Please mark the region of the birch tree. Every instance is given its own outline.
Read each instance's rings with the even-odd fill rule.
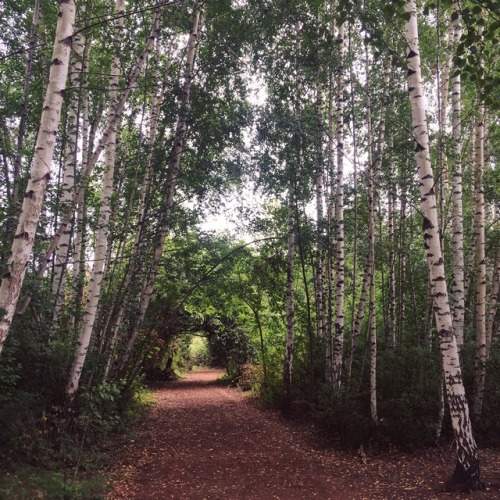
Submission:
[[[294,332],[295,328],[294,323],[294,275],[293,271],[294,267],[295,245],[295,220],[294,213],[295,211],[293,177],[291,173],[290,178],[288,196],[288,212],[287,219],[288,235],[286,283],[286,338],[283,377],[283,407],[285,411],[291,410],[293,382],[292,378],[293,370],[294,344]]]
[[[80,108],[81,99],[80,92],[82,85],[85,51],[85,39],[82,32],[77,32],[73,38],[73,57],[70,67],[70,74],[71,90],[66,121],[66,141],[64,155],[62,190],[60,207],[64,217],[71,216],[66,212],[71,211],[75,180],[79,134]],[[61,236],[58,247],[55,253],[53,284],[53,294],[55,303],[54,312],[54,318],[57,319],[64,301],[66,268],[68,263],[72,227],[68,226]],[[83,18],[86,12],[82,7],[79,18]],[[86,142],[86,138],[81,137],[82,142]]]
[[[139,306],[139,315],[134,321],[132,330],[121,358],[119,364],[122,371],[126,368],[146,314],[153,291],[159,264],[162,255],[166,237],[170,226],[170,217],[173,209],[177,182],[187,131],[187,120],[189,111],[191,88],[194,75],[194,66],[200,25],[201,13],[200,7],[196,6],[193,12],[192,24],[188,41],[179,114],[174,137],[172,150],[170,156],[165,191],[163,210],[156,235],[151,265],[141,286],[140,294],[138,298]]]
[[[475,130],[475,215],[474,222],[476,261],[477,270],[476,283],[475,323],[476,331],[476,354],[474,376],[474,389],[473,416],[475,423],[479,425],[483,403],[486,371],[487,351],[486,298],[486,286],[487,274],[486,269],[485,212],[484,189],[483,181],[484,175],[484,149],[485,127],[484,121],[485,111],[483,106],[479,106],[479,113]]]
[[[450,413],[457,451],[457,461],[454,474],[447,484],[448,489],[459,487],[468,490],[481,490],[484,486],[480,479],[478,448],[474,439],[468,405],[463,384],[457,342],[454,334],[443,258],[441,249],[434,180],[429,152],[429,140],[421,71],[416,2],[411,0],[405,4],[405,11],[408,19],[405,25],[405,37],[407,45],[408,87],[411,109],[416,160],[423,215],[424,242],[432,287],[433,304],[440,343]]]
[[[344,71],[345,46],[344,41],[345,27],[343,23],[338,29],[337,41],[339,48],[339,65],[337,79],[336,121],[337,125],[336,133],[337,145],[337,165],[336,188],[335,220],[336,226],[336,250],[335,284],[336,288],[335,299],[335,336],[333,353],[332,378],[334,386],[338,388],[341,384],[343,357],[344,333],[345,276],[344,220],[344,174],[343,170],[344,154]]]
[[[7,271],[4,275],[0,287],[0,312],[2,316],[0,320],[0,353],[9,332],[25,275],[27,263],[31,255],[37,226],[39,222],[43,204],[46,187],[51,175],[50,169],[61,115],[61,110],[68,71],[72,35],[76,12],[76,6],[74,0],[64,0],[59,3],[59,9],[48,84],[45,96],[33,162],[31,167],[29,180],[25,192],[22,208],[12,246],[11,255],[7,264]]]
[[[98,308],[104,276],[111,211],[111,196],[113,192],[114,167],[116,158],[117,122],[114,118],[121,70],[120,61],[121,41],[124,24],[124,12],[125,4],[124,0],[116,0],[114,11],[116,18],[115,24],[116,36],[115,40],[116,44],[114,57],[111,65],[109,86],[108,123],[115,123],[107,135],[106,151],[102,184],[101,205],[95,244],[94,261],[90,282],[90,287],[78,335],[79,335],[77,347],[67,383],[67,395],[72,396],[78,389],[81,375],[89,347]]]
[[[452,187],[452,231],[451,246],[453,251],[452,264],[452,271],[453,275],[450,288],[453,299],[453,326],[459,349],[463,345],[464,339],[465,288],[464,243],[463,213],[462,200],[462,153],[461,98],[461,77],[458,72],[452,79],[452,130],[453,152]],[[453,11],[456,17],[453,22],[453,43],[456,48],[460,40],[462,32],[461,22],[458,14],[459,10],[458,4],[454,3]]]

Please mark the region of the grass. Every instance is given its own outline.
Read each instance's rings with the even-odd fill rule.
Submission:
[[[98,442],[88,443],[83,447],[81,456],[77,459],[79,446],[72,442],[72,446],[67,447],[66,451],[55,459],[53,455],[49,454],[44,458],[17,457],[16,461],[10,463],[6,470],[0,469],[0,500],[32,500],[36,499],[51,500],[97,500],[104,499],[107,487],[107,476],[102,471],[108,467],[109,461],[106,451],[115,448],[117,434],[126,435],[141,418],[150,406],[156,403],[153,391],[140,388],[134,395],[132,399],[122,413],[118,428],[113,431],[98,437]],[[75,466],[77,462],[79,465],[77,474]]]
[[[59,471],[46,470],[36,467],[23,465],[10,472],[6,472],[0,475],[0,500],[30,500],[34,499],[61,500],[79,499],[92,500],[104,499],[105,479],[102,475],[92,474],[87,478],[78,479],[73,481],[73,470]]]

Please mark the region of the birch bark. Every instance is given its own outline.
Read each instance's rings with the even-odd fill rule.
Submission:
[[[389,260],[388,265],[389,269],[388,284],[388,318],[387,335],[386,339],[388,347],[394,348],[396,344],[395,326],[396,318],[396,294],[395,271],[395,245],[394,216],[396,203],[395,188],[393,181],[394,175],[394,163],[391,155],[388,161],[389,181],[389,187],[387,201],[388,223],[389,253]],[[393,144],[393,140],[390,135],[388,148],[392,152]]]
[[[144,227],[153,179],[152,164],[154,144],[156,138],[160,107],[163,100],[165,86],[163,83],[158,90],[152,97],[147,144],[148,146],[148,151],[139,207],[137,213],[135,237],[133,251],[127,271],[123,288],[126,292],[138,274],[142,276],[137,269],[140,264],[139,260],[145,251],[144,246]],[[103,376],[104,382],[109,375],[111,369],[116,345],[118,340],[120,328],[124,317],[128,298],[124,297],[119,307],[111,328],[111,336],[109,346],[109,350]],[[160,65],[156,64],[153,76],[154,81],[160,81]],[[157,39],[156,50],[157,59],[161,54],[161,48],[160,41]]]
[[[323,120],[323,94],[321,85],[318,81],[316,92],[316,111],[317,133],[318,134],[316,148],[317,159],[316,172],[316,207],[317,229],[316,268],[315,290],[317,334],[318,338],[322,339],[325,334],[324,291],[325,291],[325,267],[323,257],[323,244],[324,216],[323,205],[324,177],[322,148],[323,128],[322,124]]]
[[[63,177],[61,204],[61,212],[64,217],[70,217],[74,189],[79,135],[80,107],[81,98],[80,93],[82,85],[85,45],[85,39],[79,31],[73,38],[73,58],[70,69],[71,94],[67,114],[67,133],[64,154]],[[54,273],[52,286],[54,302],[54,322],[58,319],[65,296],[65,283],[66,269],[69,255],[72,227],[68,226],[62,235],[55,253]],[[80,18],[86,12],[83,8],[80,13]]]
[[[108,141],[108,136],[115,127],[123,111],[129,95],[141,71],[148,54],[152,49],[157,32],[159,28],[159,23],[163,9],[158,9],[155,15],[152,28],[150,33],[144,50],[137,60],[126,81],[126,86],[121,95],[116,105],[112,119],[107,125],[97,145],[82,171],[80,177],[81,185],[73,195],[71,212],[83,199],[85,191],[85,181],[89,178],[101,155]],[[44,256],[40,261],[37,271],[37,276],[43,276],[49,262],[60,241],[60,238],[71,222],[71,218],[67,217],[60,222],[54,235]],[[31,300],[31,296],[28,292],[20,302],[18,309],[16,311],[17,314],[22,314]]]
[[[90,282],[90,288],[79,331],[78,343],[69,376],[66,391],[67,395],[71,396],[77,392],[83,368],[89,348],[100,299],[105,267],[110,218],[111,214],[111,197],[113,190],[114,169],[116,154],[117,122],[115,113],[121,69],[119,53],[120,54],[122,34],[124,23],[125,0],[116,0],[115,7],[115,14],[116,46],[110,72],[109,87],[108,123],[114,123],[107,136],[106,151],[104,166],[102,195],[94,255],[94,262]]]
[[[335,318],[335,336],[333,348],[332,380],[335,387],[340,388],[342,376],[344,337],[344,315],[345,293],[345,256],[344,233],[344,174],[343,170],[344,150],[344,70],[345,48],[344,39],[345,27],[343,23],[338,30],[337,42],[339,46],[339,63],[337,81],[337,98],[336,102],[337,122],[336,136],[337,140],[337,166],[335,215],[336,227],[336,250],[335,254],[336,260],[335,275],[336,297]]]
[[[461,105],[461,78],[459,74],[452,77],[452,129],[453,151],[452,198],[453,211],[452,216],[452,236],[451,240],[452,254],[452,279],[450,289],[453,300],[453,326],[459,349],[463,345],[464,339],[465,288],[464,239],[462,196],[462,158]],[[460,19],[458,17],[453,23],[453,46],[457,46],[461,38],[462,30]],[[453,7],[455,13],[459,13],[459,7],[456,2]]]
[[[201,10],[197,7],[193,13],[193,20],[187,46],[187,52],[178,122],[177,123],[167,176],[164,209],[158,228],[151,266],[142,287],[139,298],[139,312],[134,324],[124,352],[119,363],[120,370],[124,370],[131,356],[133,348],[138,336],[148,308],[157,274],[160,260],[163,254],[163,249],[168,230],[175,197],[176,186],[184,145],[187,128],[187,121],[189,109],[191,86],[194,76],[194,64],[198,39],[201,15]]]
[[[484,107],[480,105],[478,119],[475,132],[475,168],[476,172],[475,187],[475,245],[477,270],[476,281],[476,303],[475,307],[476,337],[476,346],[474,378],[474,393],[472,414],[475,423],[478,427],[481,417],[484,394],[487,356],[486,335],[486,262],[485,239],[485,209],[483,180],[484,174],[484,141],[485,133],[484,118],[485,112]]]
[[[37,226],[40,218],[46,187],[50,177],[50,170],[61,113],[64,91],[68,72],[71,40],[75,18],[76,8],[74,0],[62,0],[59,5],[58,17],[47,90],[45,96],[34,156],[15,235],[11,250],[11,255],[7,264],[7,271],[2,279],[0,287],[0,312],[2,316],[0,320],[0,353],[8,335],[24,278],[27,264],[31,254]]]
[[[445,271],[440,242],[439,227],[433,174],[430,159],[428,129],[426,118],[420,62],[416,4],[415,0],[409,0],[404,7],[409,18],[405,25],[405,36],[407,44],[408,88],[411,107],[413,130],[416,148],[415,154],[419,180],[419,185],[423,214],[424,243],[432,286],[435,316],[439,337],[452,425],[457,449],[457,460],[455,472],[446,485],[447,489],[462,488],[469,490],[481,490],[484,486],[480,479],[478,447],[473,437],[468,405],[463,384],[457,344],[453,329],[451,312],[449,303]]]

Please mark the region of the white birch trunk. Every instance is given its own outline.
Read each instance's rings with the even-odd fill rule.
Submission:
[[[329,79],[328,106],[328,157],[327,172],[328,176],[327,195],[327,221],[328,241],[327,264],[327,302],[326,337],[325,355],[326,359],[326,375],[329,380],[332,376],[333,352],[333,302],[335,270],[335,258],[334,254],[335,242],[334,226],[335,208],[335,124],[334,79],[333,70],[330,70]],[[334,34],[334,23],[332,20],[331,27],[331,33]]]
[[[7,264],[7,271],[2,278],[0,289],[0,312],[2,316],[0,320],[0,353],[8,335],[31,253],[44,199],[45,190],[50,177],[50,169],[60,118],[64,91],[68,72],[71,40],[75,18],[76,8],[74,0],[64,0],[60,2],[48,84],[43,106],[39,130],[29,180],[27,185],[9,260]]]
[[[162,256],[166,236],[168,232],[171,214],[173,207],[176,188],[176,183],[182,156],[187,128],[187,116],[189,109],[191,86],[194,75],[193,71],[201,17],[201,11],[198,7],[193,14],[193,21],[187,47],[187,51],[179,117],[176,129],[167,177],[166,195],[164,212],[158,228],[151,265],[144,284],[142,285],[139,299],[139,313],[136,319],[130,336],[120,362],[120,370],[124,370],[129,360],[147,311],[152,294],[160,260]]]
[[[453,30],[453,24],[450,24],[447,35],[447,43],[445,51],[446,55],[442,71],[440,66],[441,62],[439,58],[439,46],[438,49],[438,54],[436,75],[437,79],[438,117],[438,145],[437,166],[439,174],[439,201],[441,225],[441,236],[444,238],[445,227],[446,223],[445,215],[446,209],[446,203],[449,193],[449,180],[448,163],[445,150],[445,146],[443,138],[444,134],[444,125],[446,121],[446,112],[448,103],[449,93],[450,72],[452,64],[453,54],[452,50]],[[439,17],[436,21],[437,24],[438,36],[440,38],[439,25]]]
[[[72,267],[73,282],[71,302],[73,306],[69,314],[68,323],[71,330],[75,330],[76,316],[78,310],[79,312],[81,290],[83,286],[85,266],[83,261],[85,250],[85,244],[84,240],[86,219],[86,212],[84,204],[84,198],[75,208],[76,214],[76,222],[74,228],[73,262]],[[81,170],[84,171],[88,162],[89,146],[93,139],[89,131],[89,99],[87,78],[89,59],[90,44],[86,44],[83,57],[83,65],[82,70],[83,74],[82,91],[82,108],[81,112],[82,116],[81,159]],[[95,134],[95,126],[92,130],[92,134]]]
[[[436,199],[434,188],[435,184],[430,159],[428,129],[426,118],[419,50],[416,4],[415,0],[409,0],[404,7],[410,18],[405,24],[405,36],[407,44],[408,78],[408,88],[412,115],[413,131],[416,147],[416,157],[423,214],[424,241],[432,286],[435,316],[439,337],[452,425],[457,449],[457,464],[452,479],[446,484],[447,488],[460,487],[472,490],[482,489],[483,485],[480,479],[478,449],[472,433],[472,427],[462,377],[457,342],[454,334],[443,259],[441,250]]]
[[[339,63],[337,81],[337,128],[336,132],[337,140],[337,166],[335,219],[336,223],[336,249],[335,284],[336,288],[335,299],[335,335],[333,349],[332,378],[334,387],[340,388],[342,380],[342,374],[344,339],[345,273],[344,216],[344,174],[343,170],[344,150],[344,68],[345,50],[344,37],[345,27],[343,23],[338,29]]]
[[[323,118],[323,98],[321,84],[317,82],[316,101],[317,139],[316,194],[317,241],[316,256],[316,267],[315,292],[317,335],[321,340],[325,334],[324,294],[325,284],[325,267],[323,257],[323,244],[324,212],[323,208],[324,190],[324,177],[322,148],[323,128],[322,124]]]
[[[395,187],[393,182],[394,174],[394,165],[391,153],[388,166],[389,174],[389,188],[387,200],[388,224],[389,252],[389,260],[388,265],[389,269],[388,284],[388,316],[387,339],[387,344],[390,348],[394,348],[396,344],[395,328],[396,318],[396,296],[395,273],[395,243],[394,218],[396,199],[394,192]],[[392,152],[393,142],[392,135],[389,139],[389,148]]]
[[[136,231],[133,251],[127,271],[123,288],[126,292],[128,290],[137,273],[137,266],[142,265],[138,261],[143,251],[142,245],[144,245],[143,236],[147,205],[150,194],[153,179],[152,164],[153,153],[157,130],[160,107],[163,100],[165,86],[161,85],[159,91],[155,93],[152,98],[149,125],[149,130],[147,142],[149,147],[146,163],[144,178],[141,193],[141,198],[137,214]],[[125,296],[120,305],[117,313],[112,325],[107,359],[103,375],[103,381],[106,381],[110,373],[113,361],[115,348],[119,337],[120,328],[124,317],[127,303],[127,299]],[[159,71],[160,67],[157,63],[153,75],[153,81],[159,81],[160,77]],[[161,53],[161,48],[159,40],[157,40],[156,49],[156,54],[159,59]]]
[[[485,136],[484,115],[484,107],[480,105],[478,121],[475,132],[475,167],[476,171],[475,204],[475,242],[477,273],[476,278],[476,304],[475,308],[476,338],[476,352],[474,376],[474,393],[472,414],[475,424],[479,426],[482,410],[484,395],[487,356],[486,335],[486,278],[485,225],[485,209],[483,180],[484,174],[484,140]]]
[[[500,290],[500,251],[498,251],[496,258],[495,267],[493,272],[492,287],[490,295],[490,301],[488,309],[486,340],[486,354],[488,359],[489,359],[493,342],[495,319],[497,313]]]
[[[117,122],[114,118],[120,75],[120,51],[124,19],[123,15],[125,6],[125,0],[116,0],[115,9],[116,20],[115,24],[117,45],[111,67],[109,83],[109,95],[108,122],[115,124],[108,133],[104,166],[101,206],[96,237],[94,256],[94,262],[90,282],[90,289],[78,335],[79,335],[77,347],[70,372],[66,391],[69,396],[75,394],[78,389],[83,368],[89,348],[99,303],[104,275],[111,210],[111,198],[113,191],[114,168],[116,155]]]
[[[107,125],[95,149],[82,170],[80,178],[81,184],[77,191],[73,194],[72,207],[76,207],[78,203],[82,202],[85,191],[85,181],[89,178],[101,155],[108,141],[108,136],[115,127],[122,113],[129,95],[141,71],[148,53],[150,52],[153,46],[159,26],[159,22],[161,18],[162,9],[158,9],[155,15],[151,32],[143,52],[136,62],[135,66],[130,72],[126,82],[126,86],[122,93],[120,98],[116,105],[112,119]],[[40,261],[37,271],[37,276],[43,276],[52,255],[59,243],[61,236],[71,222],[71,218],[67,217],[60,222],[54,235],[44,256]],[[23,298],[22,303],[16,311],[17,314],[22,314],[31,300],[31,296],[28,292]],[[75,208],[71,208],[71,213]]]
[[[465,284],[463,209],[462,204],[462,162],[461,158],[462,152],[461,113],[461,79],[459,74],[452,78],[452,128],[453,150],[452,197],[452,236],[451,240],[452,254],[452,278],[450,292],[453,298],[453,326],[459,349],[464,343]],[[453,21],[453,43],[456,48],[458,44],[462,33],[461,23],[459,19]],[[458,4],[454,3],[454,12],[458,12]]]
[[[70,70],[71,96],[67,113],[67,131],[64,155],[63,176],[62,193],[60,207],[61,214],[65,217],[71,217],[69,212],[72,208],[72,200],[74,192],[78,145],[79,136],[80,106],[80,90],[82,86],[84,63],[85,39],[80,31],[73,38],[73,57]],[[69,225],[62,234],[55,255],[53,283],[52,287],[54,299],[54,322],[59,317],[65,296],[65,285],[66,269],[68,262],[72,229]],[[80,14],[84,14],[86,10],[82,9]]]
[[[369,170],[368,202],[369,218],[369,260],[370,270],[369,274],[371,278],[369,290],[370,291],[369,306],[369,331],[370,353],[370,405],[372,421],[376,424],[378,422],[377,399],[377,329],[376,308],[375,285],[375,231],[377,208],[378,204],[377,197],[377,186],[383,157],[385,136],[385,109],[383,109],[381,115],[378,127],[378,134],[376,151],[374,161]],[[384,84],[387,88],[389,81],[389,75],[387,70],[384,76]]]

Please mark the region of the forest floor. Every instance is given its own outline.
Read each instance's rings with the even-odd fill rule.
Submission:
[[[451,476],[454,466],[454,451],[449,449],[429,449],[409,454],[395,451],[372,455],[368,453],[365,461],[355,452],[342,451],[326,444],[316,424],[284,419],[279,412],[261,408],[236,389],[228,388],[216,382],[223,372],[205,369],[191,374],[182,380],[166,384],[156,392],[157,403],[131,435],[116,444],[108,454],[114,465],[110,475],[108,499],[247,499],[383,499],[405,499],[460,498],[460,496],[440,493],[444,480]],[[500,450],[481,450],[482,475],[488,489],[473,496],[500,499]]]

